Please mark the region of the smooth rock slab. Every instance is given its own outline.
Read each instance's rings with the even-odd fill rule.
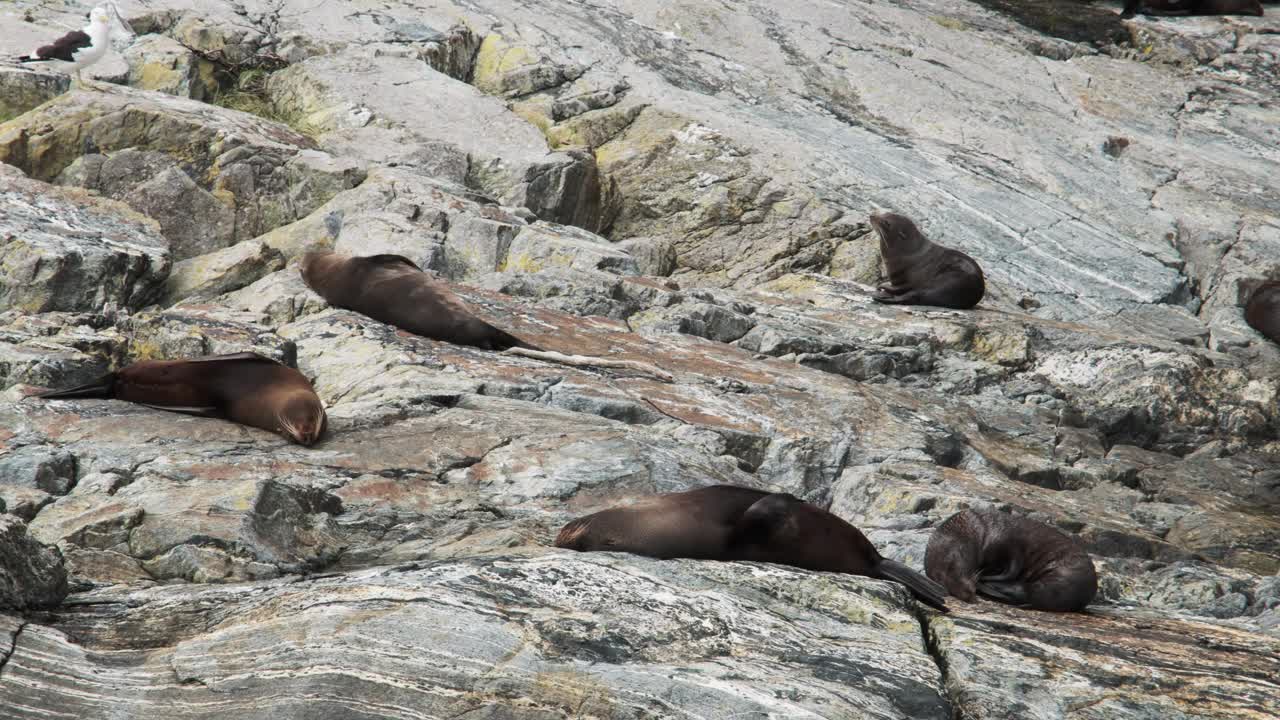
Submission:
[[[169,244],[153,222],[117,202],[91,196],[85,192],[56,187],[12,173],[0,173],[0,311],[12,309],[28,313],[59,311],[100,311],[109,303],[135,309],[155,300],[170,266]]]
[[[839,717],[857,709],[860,717],[911,720],[951,718],[937,666],[926,652],[915,613],[903,609],[907,594],[891,583],[763,565],[654,560],[622,555],[582,555],[564,552],[529,558],[501,557],[386,569],[333,578],[193,590],[176,588],[85,596],[88,603],[24,628],[0,684],[0,703],[26,717],[54,711],[82,718],[214,718],[231,713],[244,718],[426,718],[474,716],[538,720],[577,715],[603,718],[730,717]]]
[[[1280,640],[1231,627],[1156,615],[1145,611],[1107,609],[1083,614],[1022,611],[986,601],[970,606],[960,605],[948,619],[930,618],[930,638],[946,670],[948,688],[959,716],[978,720],[1014,717],[1027,720],[1199,719],[1264,720],[1278,716],[1280,706]]]
[[[61,73],[4,67],[0,67],[0,123],[6,122],[67,91],[70,86],[70,77]]]
[[[63,600],[68,590],[66,573],[61,555],[57,550],[46,547],[28,535],[26,524],[15,516],[0,514],[0,608],[13,608],[20,609],[55,605]],[[5,649],[0,643],[0,653]]]
[[[128,149],[165,156],[172,165],[164,169],[147,163],[156,173],[72,173],[65,179],[92,187],[156,215],[181,251],[175,253],[180,259],[247,239],[302,217],[340,191],[358,185],[365,177],[359,163],[340,161],[314,150],[314,142],[289,127],[254,115],[159,93],[113,87],[104,90],[71,92],[8,124],[0,131],[0,162],[16,165],[35,178],[52,181],[82,156],[105,155]],[[185,227],[197,223],[219,205],[230,210],[233,224],[229,238],[218,236],[201,241]],[[165,172],[182,172],[187,182],[176,177]]]

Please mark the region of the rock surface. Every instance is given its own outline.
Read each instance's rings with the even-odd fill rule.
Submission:
[[[1276,718],[1280,704],[1280,349],[1242,323],[1242,286],[1280,269],[1278,18],[1118,19],[1118,3],[1068,0],[736,3],[388,2],[358,10],[339,3],[119,1],[138,38],[89,72],[116,82],[68,91],[59,76],[0,67],[0,607],[0,708],[16,718],[550,718],[794,717],[1111,719]],[[771,566],[572,553],[548,547],[568,519],[642,496],[729,482],[794,493],[855,523],[886,556],[920,568],[931,528],[967,506],[1024,513],[1077,535],[1096,559],[1101,591],[1087,615],[1048,615],[982,602],[935,614],[893,583]],[[253,351],[301,369],[328,407],[329,435],[309,449],[253,428],[108,400],[38,401],[35,389],[80,384],[135,360]],[[298,256],[315,248],[405,255],[445,280],[479,316],[547,350],[651,363],[667,373],[571,366],[430,341],[326,305],[298,276]],[[909,213],[932,238],[978,258],[991,284],[975,311],[875,305],[869,297],[881,270],[867,215],[878,208]],[[0,50],[57,34],[88,7],[19,1],[0,6]]]
[[[0,608],[7,610],[18,610],[56,605],[67,596],[67,573],[63,566],[63,559],[57,550],[42,545],[28,536],[26,525],[21,519],[11,515],[0,515]]]

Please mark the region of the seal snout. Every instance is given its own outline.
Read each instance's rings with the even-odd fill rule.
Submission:
[[[310,446],[317,442],[323,434],[327,426],[327,418],[323,405],[319,404],[318,398],[315,402],[309,402],[310,398],[300,400],[292,400],[277,417],[280,427],[280,431],[301,445]]]
[[[578,550],[582,550],[582,542],[589,529],[591,516],[574,520],[564,526],[559,532],[554,542],[556,547]]]

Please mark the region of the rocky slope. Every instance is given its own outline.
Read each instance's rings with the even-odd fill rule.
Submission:
[[[904,0],[900,2],[611,2],[472,0],[361,2],[119,2],[136,35],[87,72],[97,83],[71,90],[65,77],[0,65],[0,608],[0,709],[13,718],[1019,718],[1275,718],[1280,706],[1280,350],[1242,322],[1242,282],[1280,272],[1279,17],[1118,20],[1118,3]],[[1040,518],[1079,535],[1097,559],[1102,591],[1088,614],[1062,616],[954,600],[950,616],[928,611],[895,584],[765,565],[576,554],[547,547],[567,519],[636,497],[724,481],[793,492],[854,522],[888,555],[919,568],[930,529],[962,507],[998,507]],[[76,384],[131,361],[247,350],[300,367],[329,408],[330,435],[311,449],[255,429],[110,401],[37,401],[32,388]],[[420,339],[326,304],[300,282],[296,259],[310,248],[402,253],[445,278],[486,319],[551,351],[647,361],[672,375],[561,365]],[[989,297],[973,312],[875,305],[868,296],[880,270],[868,213],[879,208],[911,214],[933,239],[973,254],[987,269]],[[77,25],[88,6],[20,0],[0,6],[0,52],[13,55]]]

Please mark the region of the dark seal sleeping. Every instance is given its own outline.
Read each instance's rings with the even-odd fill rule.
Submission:
[[[872,214],[869,221],[879,235],[881,252],[890,282],[879,287],[873,297],[877,302],[895,304],[931,305],[957,309],[968,309],[978,304],[985,292],[984,275],[978,263],[965,253],[938,245],[928,240],[910,219],[896,213]]]
[[[580,551],[618,551],[665,559],[678,558],[770,562],[813,570],[848,573],[898,582],[906,586],[920,601],[945,612],[945,588],[904,565],[883,557],[858,529],[831,513],[784,493],[774,493],[737,486],[721,485],[655,496],[632,505],[608,509],[574,520],[561,528],[554,545]]]
[[[302,445],[314,444],[326,430],[327,418],[323,404],[305,376],[297,370],[254,353],[238,353],[185,360],[136,362],[86,385],[35,395],[44,399],[112,398],[178,412],[221,418],[278,433]]]
[[[1272,280],[1261,283],[1252,291],[1246,304],[1244,316],[1247,323],[1256,330],[1275,342],[1280,343],[1280,281]]]
[[[1264,16],[1263,4],[1258,0],[1128,0],[1121,13],[1121,18],[1129,18],[1137,14],[1150,15],[1182,16],[1201,15],[1233,15]]]
[[[301,274],[306,284],[333,306],[352,310],[378,321],[427,338],[490,350],[505,350],[512,347],[537,348],[491,325],[473,314],[445,284],[424,272],[409,259],[399,255],[385,254],[363,257],[349,257],[330,252],[311,252],[301,261]]]
[[[928,577],[946,587],[950,594],[966,602],[973,602],[978,594],[1000,602],[1051,611],[1083,611],[1097,591],[1096,571],[1089,556],[1075,539],[1046,524],[1028,518],[995,511],[964,510],[952,516],[935,530],[928,543],[924,565]]]

